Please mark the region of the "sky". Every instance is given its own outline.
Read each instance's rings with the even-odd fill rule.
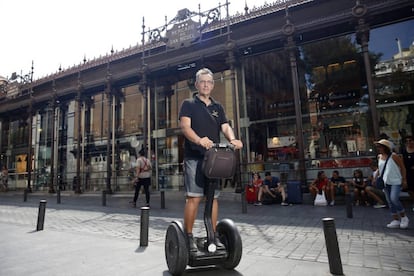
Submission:
[[[59,68],[65,69],[82,63],[84,58],[91,60],[110,53],[112,47],[116,52],[141,43],[142,35],[142,20],[144,15],[146,29],[153,29],[164,25],[166,15],[168,21],[175,17],[179,9],[187,8],[192,11],[198,11],[198,6],[201,1],[201,10],[205,11],[224,3],[227,0],[177,0],[120,0],[116,1],[106,0],[10,0],[0,0],[0,25],[2,32],[0,40],[0,76],[9,78],[14,71],[20,75],[28,74],[34,61],[34,79],[38,79],[57,72]],[[414,32],[413,21],[405,25],[404,31],[398,34],[392,27],[385,27],[386,31],[391,39],[384,44],[384,35],[372,33],[369,50],[385,53],[383,58],[389,58],[398,51],[394,36],[398,36],[402,43],[402,48],[407,48],[414,40]],[[261,6],[266,3],[272,3],[272,0],[230,0],[229,10],[230,14],[243,13],[246,2],[250,9]],[[227,15],[223,8],[223,16]]]
[[[113,46],[114,51],[120,51],[141,43],[142,35],[142,20],[145,16],[145,26],[152,29],[163,26],[166,15],[168,21],[174,18],[179,10],[185,8],[197,12],[199,3],[202,11],[208,10],[226,2],[226,0],[210,0],[206,1],[186,0],[120,0],[116,1],[106,0],[72,0],[68,1],[60,0],[0,0],[0,24],[2,32],[0,40],[0,76],[10,78],[13,72],[23,76],[31,71],[32,61],[34,62],[34,79],[38,79],[57,72],[60,66],[64,69],[82,63],[84,58],[91,60],[110,53]],[[246,1],[249,8],[261,6],[267,1],[263,0],[230,0],[229,11],[230,16],[238,12],[243,13]],[[223,15],[227,15],[224,8]]]
[[[393,55],[399,53],[398,44],[396,40],[397,38],[400,42],[402,49],[408,49],[414,42],[414,20],[408,20],[410,21],[401,22],[396,24],[384,26],[384,27],[373,29],[370,35],[370,39],[369,50],[378,53],[382,53],[383,55],[381,59],[386,60],[392,59]]]

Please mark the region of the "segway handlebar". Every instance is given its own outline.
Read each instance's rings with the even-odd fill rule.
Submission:
[[[213,143],[212,146],[212,148],[227,148],[233,150],[235,150],[235,146],[233,144],[229,143]]]

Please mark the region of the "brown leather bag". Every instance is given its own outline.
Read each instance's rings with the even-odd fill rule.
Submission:
[[[206,177],[212,179],[232,178],[234,176],[236,167],[236,157],[233,149],[226,146],[217,146],[219,147],[214,147],[210,149],[205,152],[204,158],[202,166],[202,170]]]

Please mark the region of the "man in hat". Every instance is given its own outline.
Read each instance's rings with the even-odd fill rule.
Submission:
[[[389,228],[400,228],[404,229],[408,228],[409,220],[406,215],[405,210],[399,198],[401,189],[401,187],[405,188],[407,187],[406,170],[402,158],[392,151],[392,143],[386,139],[381,139],[375,143],[378,154],[378,163],[379,173],[378,177],[382,177],[384,184],[384,192],[392,215],[393,219],[387,226]]]

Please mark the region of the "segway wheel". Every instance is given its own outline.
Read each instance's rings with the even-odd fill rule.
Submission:
[[[180,222],[172,222],[169,226],[167,230],[165,241],[165,252],[166,260],[169,271],[172,275],[181,275],[184,271],[188,263],[189,258],[186,240]]]
[[[218,223],[217,228],[217,232],[221,241],[225,246],[227,250],[228,256],[221,265],[224,269],[234,269],[239,263],[241,259],[242,253],[242,240],[237,228],[232,220],[228,219],[224,219]]]

